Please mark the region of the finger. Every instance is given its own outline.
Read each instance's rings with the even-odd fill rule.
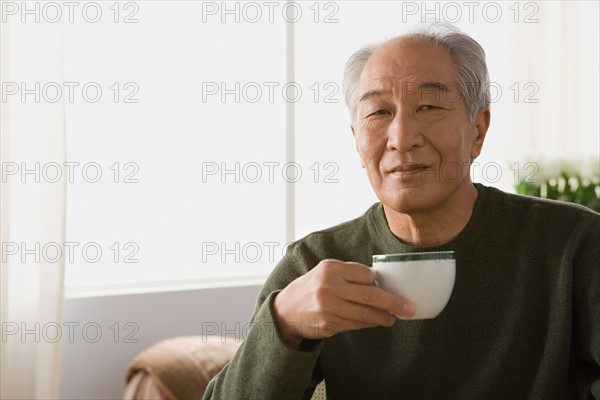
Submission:
[[[393,325],[396,319],[393,315],[386,311],[376,307],[356,303],[348,302],[342,314],[340,317],[355,323],[357,329],[361,327],[374,326],[383,326],[388,327]]]
[[[349,282],[363,284],[373,284],[375,280],[375,275],[373,270],[366,265],[355,262],[343,262],[335,260],[324,260],[325,266],[329,272],[333,273],[343,279],[344,281]]]
[[[414,305],[402,297],[393,294],[375,286],[369,285],[350,284],[336,288],[336,295],[341,299],[366,306],[372,307],[389,312],[403,316],[408,318],[413,316],[415,312]]]
[[[390,326],[395,322],[395,318],[389,312],[373,306],[361,304],[345,300],[338,297],[335,297],[329,301],[326,307],[324,307],[323,312],[328,315],[327,320],[340,318],[349,321],[355,322],[357,326],[364,326],[368,325],[377,326]]]
[[[346,331],[363,329],[368,328],[380,327],[384,326],[387,327],[392,326],[395,322],[396,318],[390,315],[391,319],[390,318],[389,324],[382,325],[377,323],[370,323],[359,321],[341,318],[337,318],[334,322],[327,324],[326,329],[320,332],[323,337],[330,337],[338,333]]]
[[[320,325],[316,324],[311,325],[311,338],[328,338],[342,332],[367,328],[380,327],[383,325],[372,323],[368,323],[341,318],[337,317],[326,323]]]

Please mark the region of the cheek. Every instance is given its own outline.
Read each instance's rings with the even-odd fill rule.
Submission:
[[[466,159],[470,159],[471,147],[468,139],[469,131],[467,127],[463,126],[449,126],[446,131],[446,135],[442,135],[437,137],[432,138],[432,143],[441,156],[442,160],[447,162],[452,161],[463,161]]]
[[[368,164],[378,160],[380,157],[382,150],[385,146],[385,142],[380,138],[375,135],[370,135],[365,133],[358,135],[357,144],[360,153],[365,163]]]
[[[376,137],[363,134],[357,136],[357,147],[362,161],[362,165],[365,169],[368,177],[371,183],[374,187],[380,185],[382,178],[380,170],[380,163],[385,145],[385,141],[382,146],[380,140],[375,140]]]

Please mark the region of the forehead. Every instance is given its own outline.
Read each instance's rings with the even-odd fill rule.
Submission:
[[[382,45],[368,60],[361,74],[359,85],[359,92],[363,93],[374,88],[383,89],[399,88],[406,87],[406,84],[419,84],[423,82],[442,82],[449,86],[456,86],[456,71],[449,53],[440,46],[416,40],[396,40]]]

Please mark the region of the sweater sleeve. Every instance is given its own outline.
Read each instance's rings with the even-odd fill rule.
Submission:
[[[301,350],[291,348],[282,341],[275,325],[272,309],[272,304],[275,297],[285,286],[308,270],[310,265],[307,260],[298,256],[291,244],[286,254],[268,278],[259,295],[255,312],[251,320],[245,340],[233,358],[209,384],[203,399],[225,399],[229,400],[242,399],[310,399],[315,387],[322,379],[316,367],[323,341],[307,341]]]
[[[594,214],[590,224],[586,224],[589,228],[582,235],[581,244],[575,253],[573,271],[573,323],[576,349],[579,360],[576,367],[581,371],[581,375],[585,381],[580,387],[587,388],[580,398],[600,400],[600,216]]]

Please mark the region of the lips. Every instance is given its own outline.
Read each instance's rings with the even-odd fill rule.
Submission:
[[[405,175],[412,174],[422,172],[429,169],[431,165],[420,163],[403,163],[388,170],[389,173],[402,174],[407,174]]]

